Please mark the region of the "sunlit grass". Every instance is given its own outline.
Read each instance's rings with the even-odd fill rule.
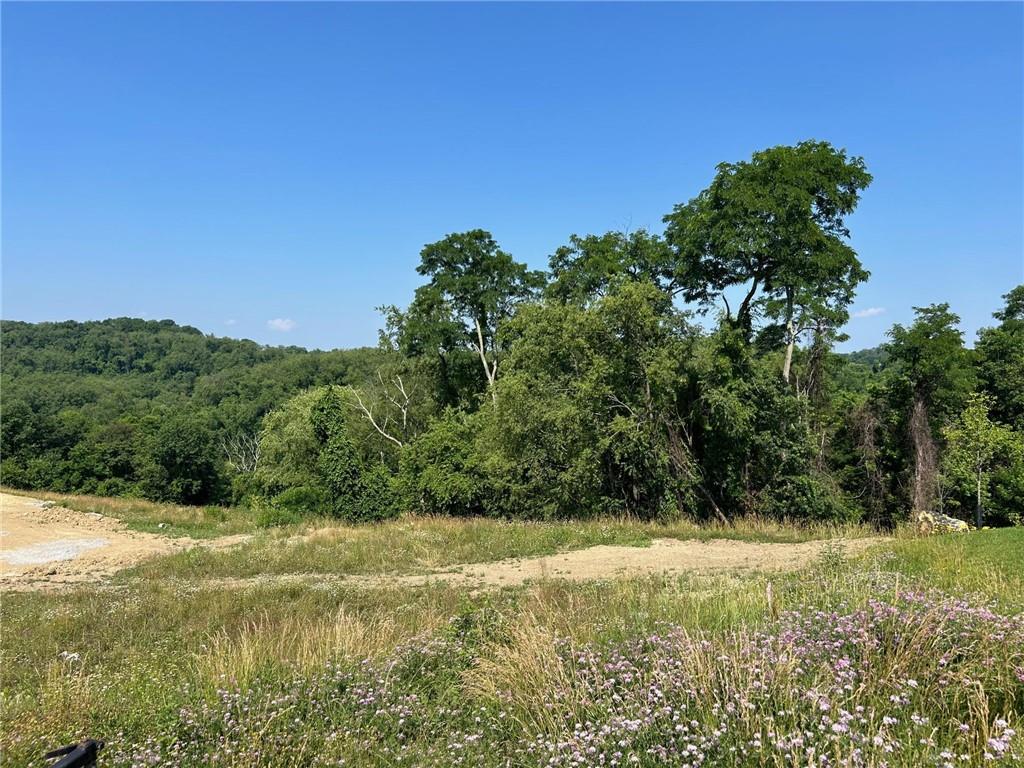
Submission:
[[[721,574],[713,576],[623,578],[583,583],[548,580],[476,595],[446,584],[407,588],[357,588],[332,580],[296,584],[267,582],[236,589],[191,583],[186,579],[128,578],[115,588],[92,587],[64,593],[6,594],[0,609],[4,632],[0,658],[4,697],[0,742],[11,765],[28,764],[44,744],[51,746],[86,735],[105,737],[120,747],[177,732],[182,707],[218,707],[222,690],[290,690],[295,679],[312,686],[327,664],[343,670],[358,670],[362,659],[388,660],[403,645],[450,636],[454,628],[470,639],[452,669],[404,671],[392,683],[405,692],[467,707],[474,702],[491,709],[511,685],[516,698],[505,707],[522,720],[559,733],[563,716],[543,705],[562,693],[571,713],[577,683],[553,654],[556,641],[584,645],[629,642],[677,627],[727,645],[732,634],[765,630],[784,611],[798,606],[849,611],[914,590],[935,586],[957,595],[975,591],[1009,606],[1021,598],[1019,559],[1022,531],[1002,530],[952,537],[893,540],[852,561],[827,553],[812,568],[790,574]],[[385,556],[378,532],[414,529],[397,535],[396,541],[417,541],[418,524],[451,526],[453,558],[470,553],[504,554],[492,533],[477,532],[460,544],[470,527],[457,521],[400,521],[389,525],[316,534],[306,541],[325,540],[323,558],[340,555],[349,536],[367,536],[366,551],[345,567],[369,567]],[[417,726],[425,742],[472,726],[472,717],[453,720],[428,708]],[[392,556],[435,567],[442,563],[436,541],[400,544]],[[351,764],[390,765],[383,741],[363,750],[344,748]],[[257,765],[290,765],[305,762],[301,745],[291,744],[277,757],[265,756]],[[535,531],[517,532],[516,525],[478,521],[512,534],[511,548],[538,541]],[[314,742],[328,738],[323,723],[301,726]],[[908,671],[929,660],[903,656]],[[345,710],[331,715],[344,728],[351,715]],[[563,546],[566,539],[548,539],[544,546]],[[200,733],[213,744],[219,736],[212,731]],[[1005,698],[990,704],[1005,714]],[[256,547],[247,558],[265,553]]]
[[[260,563],[266,563],[266,573],[299,572],[362,573],[413,572],[466,563],[545,554],[603,544],[646,546],[655,538],[712,540],[717,538],[758,542],[793,543],[839,537],[851,538],[878,535],[876,530],[864,525],[801,524],[755,517],[739,518],[730,524],[698,522],[684,518],[668,523],[644,522],[627,518],[603,518],[581,521],[513,521],[485,518],[459,518],[406,515],[380,524],[348,525],[329,518],[312,517],[290,525],[268,530],[266,536],[252,545],[252,549],[200,558],[205,564],[189,561],[189,568],[207,568],[210,575],[251,575]],[[28,492],[2,488],[6,492],[48,500],[73,510],[100,514],[119,519],[132,529],[165,535],[204,538],[260,531],[255,513],[242,507],[186,506],[135,499],[52,493],[43,491]],[[294,538],[288,551],[278,551],[281,538]]]
[[[891,552],[888,567],[911,578],[922,579],[943,590],[959,593],[974,593],[995,599],[1019,610],[1024,610],[1024,528],[1006,528],[975,531],[968,534],[946,534],[931,536],[906,535],[898,537],[878,548],[878,552]]]

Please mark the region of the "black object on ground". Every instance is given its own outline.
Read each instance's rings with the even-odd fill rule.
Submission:
[[[52,764],[48,768],[89,768],[96,765],[97,754],[104,746],[104,741],[88,739],[78,744],[69,745],[52,751],[44,755],[45,759],[61,758]]]

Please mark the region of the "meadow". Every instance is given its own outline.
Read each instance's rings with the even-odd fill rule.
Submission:
[[[841,544],[826,544],[810,567],[786,574],[749,572],[612,578],[581,582],[542,579],[514,588],[470,590],[442,583],[370,588],[329,576],[378,572],[385,564],[407,573],[442,564],[614,542],[643,547],[654,537],[690,536],[684,523],[659,529],[623,520],[573,524],[403,519],[375,526],[347,527],[309,539],[314,523],[269,532],[249,528],[244,511],[227,510],[231,531],[253,531],[253,538],[235,550],[174,554],[145,562],[107,583],[67,591],[8,593],[2,603],[3,722],[0,737],[4,765],[40,765],[44,750],[86,736],[107,739],[100,766],[470,765],[901,766],[1017,765],[1023,759],[1024,655],[1024,529],[1005,529],[923,538],[904,533],[851,558]],[[271,542],[290,535],[313,542],[270,564],[271,570],[313,574],[305,583],[269,580],[237,588],[204,578],[211,574],[256,572],[267,560]],[[182,529],[206,526],[202,511],[118,501],[131,524],[145,528],[160,517],[177,520]],[[762,540],[795,541],[833,536],[836,531],[747,522],[732,534]]]

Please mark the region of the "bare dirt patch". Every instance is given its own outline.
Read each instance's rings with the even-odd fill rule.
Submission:
[[[0,492],[0,587],[4,590],[47,589],[106,580],[118,571],[146,558],[194,546],[222,547],[244,541],[247,536],[236,536],[202,542],[185,538],[171,538],[129,530],[118,520],[98,514],[74,511],[40,500]]]
[[[688,573],[712,573],[728,571],[754,571],[773,572],[794,570],[814,562],[829,542],[817,541],[798,543],[757,543],[720,539],[706,541],[657,539],[649,547],[599,546],[541,557],[514,558],[488,563],[469,564],[452,569],[424,574],[384,576],[320,574],[296,574],[272,575],[241,579],[210,579],[207,584],[238,588],[286,583],[330,586],[340,584],[371,588],[395,586],[418,586],[435,583],[479,589],[521,585],[528,581],[551,579],[582,581],[606,579],[624,576],[669,575]],[[847,554],[855,554],[886,539],[874,538],[838,540]]]
[[[582,581],[632,576],[749,571],[782,571],[796,569],[814,562],[828,542],[760,543],[721,539],[707,541],[658,539],[646,547],[604,545],[550,555],[468,564],[422,574],[402,575],[347,575],[307,573],[204,580],[207,586],[229,588],[288,583],[316,586],[344,585],[369,588],[419,586],[434,583],[478,589],[520,585],[531,580],[558,579]],[[194,547],[222,548],[245,542],[250,536],[244,534],[205,540],[174,538],[129,530],[119,520],[94,513],[77,512],[37,499],[0,493],[0,590],[26,590],[53,589],[106,581],[117,572],[146,558]],[[842,540],[844,550],[852,555],[884,540],[880,538]]]

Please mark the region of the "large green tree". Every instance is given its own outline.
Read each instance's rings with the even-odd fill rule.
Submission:
[[[677,205],[666,218],[666,238],[675,252],[675,275],[685,300],[707,306],[722,298],[728,318],[749,335],[752,331],[754,314],[759,311],[784,327],[786,346],[783,376],[788,382],[794,347],[802,333],[824,326],[836,327],[845,322],[856,285],[868,277],[849,241],[846,217],[855,210],[861,193],[872,180],[861,157],[853,157],[823,141],[806,141],[794,146],[778,146],[755,153],[749,161],[721,164],[710,186],[686,204]],[[725,293],[732,288],[741,291],[742,297],[734,316]]]
[[[911,447],[911,505],[914,510],[929,510],[934,501],[938,478],[938,446],[936,441],[942,426],[960,412],[974,388],[975,376],[970,353],[965,347],[958,316],[951,312],[948,304],[944,303],[915,308],[916,320],[908,328],[898,323],[889,331],[890,341],[887,347],[890,363],[886,392],[889,407],[898,417],[901,432]]]
[[[478,229],[466,232],[450,234],[441,240],[425,246],[421,252],[421,262],[417,269],[420,274],[430,278],[429,287],[451,311],[444,319],[447,324],[454,317],[463,325],[464,337],[479,358],[492,398],[499,360],[498,326],[510,316],[517,305],[534,296],[544,283],[544,273],[529,270],[525,264],[515,261],[510,254],[502,250],[489,232]]]
[[[910,326],[894,325],[888,333],[890,340],[887,346],[891,369],[897,376],[896,383],[902,397],[925,404],[935,432],[961,410],[976,381],[970,352],[965,346],[959,316],[952,312],[948,302],[913,308],[917,318]]]
[[[393,305],[381,307],[386,324],[380,335],[381,346],[385,349],[397,352],[423,369],[434,381],[434,398],[443,406],[455,407],[461,404],[468,392],[476,392],[480,383],[486,379],[479,375],[480,364],[467,345],[467,334],[465,324],[457,315],[452,303],[439,288],[428,284],[418,288],[411,303],[405,310]]]
[[[607,294],[616,284],[626,281],[645,281],[658,285],[671,294],[678,288],[673,278],[671,249],[663,238],[642,229],[630,233],[615,231],[601,235],[571,236],[568,244],[558,248],[548,261],[552,279],[546,290],[547,295],[563,302],[585,304]]]
[[[163,414],[159,417],[159,425],[148,440],[140,472],[142,490],[148,498],[188,504],[203,504],[217,498],[219,480],[218,465],[220,461],[210,431],[192,414]]]
[[[1019,285],[1005,295],[1005,307],[994,313],[994,317],[1001,322],[998,326],[980,329],[975,347],[980,381],[985,390],[993,396],[992,411],[998,419],[1024,432],[1024,285]]]

